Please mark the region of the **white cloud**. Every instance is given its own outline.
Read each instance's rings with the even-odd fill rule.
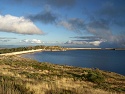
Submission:
[[[37,39],[31,39],[33,40],[25,39],[23,40],[22,40],[19,42],[25,43],[38,44],[42,43],[42,41]]]
[[[103,41],[94,41],[92,42],[87,42],[90,44],[95,46],[99,46],[102,42]]]
[[[0,31],[5,32],[10,32],[24,34],[43,34],[43,32],[37,27],[36,26],[33,22],[28,19],[27,19],[23,17],[18,17],[9,15],[5,15],[5,16],[0,15]]]
[[[38,43],[36,44],[42,43],[41,40],[33,39],[32,38],[31,43]]]
[[[90,47],[90,45],[94,46],[98,46],[103,42],[105,42],[101,40],[99,41],[93,41],[89,42],[85,41],[80,41],[70,40],[65,43],[67,44],[71,44],[82,45],[86,46],[89,45]]]
[[[22,42],[28,43],[30,41],[28,39],[24,39],[24,40],[19,41]]]

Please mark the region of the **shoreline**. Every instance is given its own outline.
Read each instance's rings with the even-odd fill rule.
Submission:
[[[24,51],[14,52],[10,53],[0,54],[0,56],[4,56],[17,55],[24,54],[31,53],[45,51],[42,49],[35,49],[37,50],[32,50]]]
[[[62,51],[73,50],[125,50],[125,49],[121,49],[115,48],[117,49],[113,48],[64,48],[66,49],[58,50],[54,50],[48,49],[50,50],[46,49],[48,50],[44,49],[39,49],[33,50],[21,51],[8,53],[0,54],[0,56],[5,56],[18,55],[24,54],[37,52],[48,51],[53,51],[51,52],[55,51],[54,52],[58,51]]]
[[[0,56],[7,56],[18,55],[25,54],[38,52],[47,51],[55,52],[58,51],[68,51],[66,50],[49,50],[41,49],[38,49],[34,50],[30,50],[24,51],[14,52],[8,53],[0,54]]]
[[[125,50],[125,48],[67,48],[67,50]]]

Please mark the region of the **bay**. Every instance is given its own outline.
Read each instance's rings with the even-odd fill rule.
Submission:
[[[95,68],[100,68],[98,69],[114,72],[124,75],[125,75],[125,50],[70,50],[68,51],[59,51],[53,52],[49,51],[39,52],[31,54],[27,54],[23,55],[23,57],[30,58],[34,59],[40,62],[49,62],[55,64],[65,65],[69,65],[78,67]]]

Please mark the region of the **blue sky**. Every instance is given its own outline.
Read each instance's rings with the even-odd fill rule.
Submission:
[[[125,47],[125,6],[125,0],[1,0],[0,3],[0,45],[58,45],[67,46],[88,47]]]

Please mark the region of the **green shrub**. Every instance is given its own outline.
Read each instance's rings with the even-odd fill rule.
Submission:
[[[95,71],[91,71],[87,73],[89,74],[86,75],[87,80],[92,82],[99,83],[100,83],[104,82],[105,78],[100,72]]]

